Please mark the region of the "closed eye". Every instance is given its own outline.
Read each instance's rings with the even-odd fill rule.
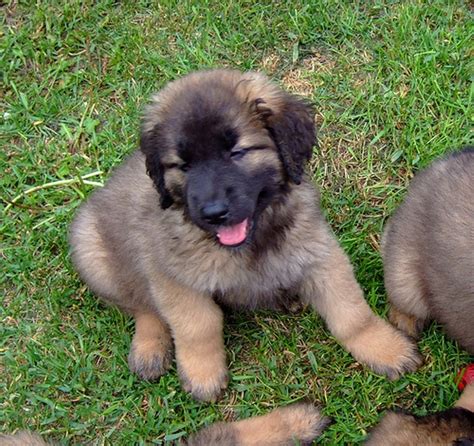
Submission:
[[[241,148],[236,150],[232,150],[230,154],[231,159],[234,160],[238,160],[243,158],[247,153],[251,151],[262,150],[268,148],[265,146],[251,146],[253,147]]]
[[[181,170],[181,171],[186,172],[188,171],[190,167],[189,163],[183,163],[177,167]]]
[[[246,148],[243,148],[243,149],[231,151],[230,155],[231,159],[236,160],[238,160],[244,157],[245,155],[250,149]]]
[[[184,163],[170,163],[165,165],[164,167],[167,169],[179,169],[184,172],[185,172],[190,169],[188,168],[190,167],[188,163]]]

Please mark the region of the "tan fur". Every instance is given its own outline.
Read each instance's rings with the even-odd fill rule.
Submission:
[[[472,412],[474,412],[474,383],[470,383],[470,384],[466,386],[458,401],[456,402],[455,407],[458,407],[466,409]]]
[[[156,277],[156,282],[151,283],[151,292],[160,303],[160,311],[173,328],[178,369],[185,390],[193,394],[196,398],[208,401],[214,400],[223,388],[227,387],[227,370],[225,362],[225,353],[222,335],[223,327],[223,315],[218,305],[208,296],[163,277],[161,278]]]
[[[416,325],[423,325],[425,320],[429,318],[429,308],[426,299],[426,293],[425,286],[418,273],[418,266],[421,259],[416,251],[407,256],[404,250],[396,250],[392,255],[392,263],[398,266],[395,268],[386,268],[385,283],[390,287],[397,288],[399,305],[392,315],[393,319],[392,323],[408,324],[407,329],[409,329],[416,321]],[[388,237],[387,235],[391,230],[391,220],[389,220],[385,228],[381,244],[382,254],[391,249],[386,247]],[[416,243],[412,235],[407,243]],[[413,315],[407,320],[403,319],[403,315]],[[404,312],[399,310],[404,308]],[[404,329],[401,325],[399,328]]]
[[[271,167],[279,164],[278,155],[275,151],[261,150],[257,150],[250,153],[245,161],[247,169],[250,171],[259,169],[263,166],[267,166]],[[283,169],[279,169],[279,175],[283,177]]]
[[[323,430],[329,422],[329,419],[322,416],[317,408],[310,404],[295,404],[282,408],[276,409],[268,414],[231,423],[216,423],[192,436],[188,441],[188,446],[283,446],[287,445],[310,444]]]
[[[411,342],[371,311],[354,276],[349,260],[337,243],[319,208],[319,195],[306,177],[300,185],[289,182],[284,200],[275,200],[265,208],[258,220],[259,239],[250,247],[234,250],[222,247],[207,233],[186,219],[179,196],[186,178],[174,165],[167,166],[164,178],[176,203],[166,210],[160,208],[158,194],[146,172],[144,155],[137,151],[116,170],[105,187],[95,192],[79,211],[72,225],[70,236],[73,262],[83,278],[96,293],[135,316],[154,314],[166,339],[160,343],[154,340],[162,335],[136,336],[132,345],[131,368],[144,378],[157,377],[165,371],[169,360],[165,347],[170,343],[162,326],[168,326],[174,341],[178,368],[184,387],[201,400],[213,400],[227,384],[227,374],[222,336],[222,313],[215,300],[239,308],[276,307],[296,293],[319,311],[336,337],[360,360],[379,372],[395,378],[405,371],[415,369],[419,360]],[[236,148],[261,140],[263,147],[236,162],[245,172],[254,172],[258,165],[273,166],[277,183],[286,182],[284,170],[269,132],[258,117],[262,109],[272,109],[272,119],[278,121],[285,112],[289,96],[261,75],[253,73],[242,74],[234,71],[211,71],[192,74],[165,87],[154,99],[145,114],[143,132],[151,132],[158,125],[165,130],[162,143],[171,148],[163,155],[165,160],[179,163],[173,148],[179,138],[177,122],[167,122],[166,117],[178,103],[186,105],[187,93],[195,89],[208,92],[210,101],[220,102],[219,90],[230,89],[242,101],[241,108],[222,108],[223,117],[240,130]],[[146,368],[155,363],[155,374]],[[257,101],[255,106],[249,105],[249,100]]]
[[[149,313],[135,313],[135,333],[133,339],[128,360],[131,371],[140,372],[143,378],[149,380],[153,380],[159,377],[170,367],[172,358],[171,356],[172,342],[171,334],[166,324],[157,313],[147,312]]]
[[[44,441],[39,435],[32,433],[24,431],[20,431],[13,435],[6,435],[0,434],[0,446],[47,446],[52,444]]]
[[[186,88],[192,89],[196,88],[201,89],[207,87],[207,81],[206,77],[211,81],[216,78],[218,78],[232,86],[235,94],[242,103],[250,103],[259,98],[263,98],[266,102],[259,107],[273,110],[276,113],[280,112],[283,104],[281,91],[276,85],[272,83],[262,74],[254,72],[241,73],[233,70],[211,70],[192,73],[186,76]],[[145,114],[144,125],[143,127],[144,131],[150,131],[165,118],[169,108],[173,106],[173,101],[176,96],[181,93],[183,87],[183,83],[179,81],[170,83],[158,93],[153,96],[151,104],[149,105]],[[241,124],[249,119],[242,115],[232,117],[237,124]],[[214,94],[211,89],[208,94]]]
[[[419,333],[427,320],[434,319],[441,323],[448,334],[470,352],[474,353],[474,164],[474,148],[468,148],[435,162],[423,171],[417,174],[411,184],[407,196],[385,228],[382,241],[382,252],[384,260],[385,284],[391,306],[390,319],[399,328],[415,338]]]
[[[464,390],[454,409],[419,417],[406,413],[398,413],[390,412],[386,414],[378,425],[374,428],[365,444],[369,446],[417,446],[421,445],[432,446],[443,446],[462,445],[466,446],[474,444],[474,384],[470,383]]]
[[[182,172],[178,169],[168,169],[165,174],[165,179],[166,183],[170,189],[170,190],[174,190],[176,187],[180,187],[183,184],[184,180],[184,173]]]
[[[381,421],[373,430],[365,443],[366,446],[449,446],[459,445],[466,446],[474,444],[474,413],[462,408],[454,408],[445,411],[420,417],[405,413],[399,413],[389,412],[383,417]]]
[[[325,320],[333,335],[359,360],[364,363],[370,364],[375,371],[385,374],[393,379],[397,378],[403,371],[416,369],[419,359],[412,344],[401,334],[373,313],[364,299],[362,292],[354,277],[352,268],[347,257],[323,224],[314,240],[324,241],[326,251],[321,262],[314,265],[314,270],[310,271],[299,292],[302,297],[314,305],[317,310]]]
[[[425,319],[424,317],[422,318],[402,312],[395,306],[391,306],[389,313],[389,318],[390,322],[402,331],[414,338],[418,338],[423,327]]]

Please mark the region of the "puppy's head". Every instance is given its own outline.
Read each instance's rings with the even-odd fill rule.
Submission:
[[[239,246],[249,239],[261,213],[277,196],[285,191],[290,183],[300,184],[305,164],[310,159],[315,139],[315,131],[312,109],[306,102],[281,90],[264,76],[257,73],[242,73],[229,70],[213,70],[194,73],[171,83],[155,96],[145,113],[141,137],[141,149],[146,156],[146,168],[160,195],[160,203],[164,210],[172,205],[181,206],[195,224],[216,236],[223,246]]]

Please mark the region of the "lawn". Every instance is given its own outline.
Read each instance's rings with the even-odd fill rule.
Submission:
[[[140,112],[151,94],[170,80],[199,68],[223,66],[264,71],[288,90],[309,97],[316,106],[320,140],[309,167],[315,183],[321,188],[326,215],[352,261],[370,304],[379,315],[387,314],[379,242],[383,223],[402,199],[411,176],[439,155],[468,143],[472,109],[469,86],[474,27],[467,2],[446,0],[420,1],[233,1],[119,2],[101,0],[2,2],[1,67],[2,74],[0,171],[1,219],[0,432],[28,428],[64,444],[168,444],[208,423],[265,413],[275,407],[306,398],[317,401],[334,421],[321,438],[321,445],[359,444],[384,410],[403,407],[421,414],[450,407],[457,398],[454,374],[470,359],[433,324],[426,330],[419,345],[425,361],[421,369],[392,383],[355,362],[335,341],[316,314],[308,311],[294,316],[267,312],[228,315],[225,334],[231,376],[229,388],[217,404],[199,404],[182,391],[174,368],[157,383],[142,382],[129,373],[126,360],[133,327],[129,318],[100,303],[79,279],[68,258],[67,229],[76,209],[92,190],[105,182],[112,168],[137,147]]]

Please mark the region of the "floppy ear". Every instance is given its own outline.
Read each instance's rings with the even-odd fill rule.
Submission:
[[[164,177],[164,167],[160,160],[159,156],[160,132],[159,125],[157,125],[150,131],[142,130],[140,138],[140,149],[145,154],[146,160],[146,166],[147,172],[154,184],[160,196],[160,204],[163,210],[169,208],[174,202],[172,197],[165,184]]]
[[[300,184],[306,162],[311,158],[312,152],[312,148],[316,143],[316,131],[314,121],[314,111],[312,105],[303,99],[289,95],[285,95],[280,111],[271,113],[265,120],[267,124],[266,125],[278,149],[282,161],[288,176],[295,184]]]

